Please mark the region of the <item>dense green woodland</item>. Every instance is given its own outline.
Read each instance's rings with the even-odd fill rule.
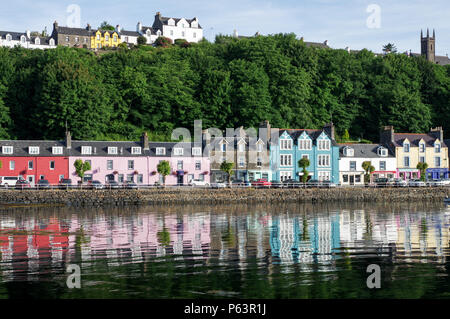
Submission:
[[[147,130],[153,140],[167,138],[174,127],[193,127],[193,119],[203,119],[203,127],[246,127],[255,126],[267,118],[275,128],[318,128],[332,119],[340,136],[348,129],[351,137],[378,141],[379,128],[383,125],[394,125],[396,131],[411,132],[427,132],[431,127],[443,126],[446,136],[450,137],[450,68],[432,64],[421,58],[412,58],[402,54],[389,54],[379,58],[366,49],[351,55],[347,51],[306,47],[293,33],[241,39],[219,36],[213,44],[205,41],[187,46],[174,45],[167,48],[142,47],[103,52],[97,55],[89,50],[62,47],[47,51],[0,48],[0,139],[61,139],[64,135],[66,122],[75,139],[137,139],[143,130]]]

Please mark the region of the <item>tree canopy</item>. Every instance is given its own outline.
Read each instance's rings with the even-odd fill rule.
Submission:
[[[319,128],[332,120],[336,127],[336,134],[356,139],[378,141],[380,126],[393,125],[398,132],[426,132],[433,126],[443,126],[446,137],[450,136],[450,67],[433,64],[420,57],[412,57],[394,53],[378,56],[367,50],[352,52],[307,46],[292,33],[239,39],[219,35],[213,43],[203,40],[198,43],[173,45],[161,37],[159,41],[160,47],[137,46],[130,50],[111,50],[99,54],[83,49],[60,47],[50,50],[29,50],[22,48],[0,48],[0,138],[39,139],[59,139],[64,137],[65,122],[75,139],[138,139],[142,131],[148,131],[154,140],[166,140],[174,127],[192,128],[194,119],[202,119],[204,127],[257,127],[262,120],[269,120],[272,127],[295,128]]]

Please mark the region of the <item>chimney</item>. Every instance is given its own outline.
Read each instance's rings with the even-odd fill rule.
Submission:
[[[331,122],[324,125],[324,130],[328,133],[332,140],[335,140],[335,128],[333,123]]]
[[[233,37],[236,38],[238,38],[238,33],[236,29],[234,29],[233,33]]]
[[[31,34],[30,30],[26,30],[26,35],[29,40],[31,36]]]
[[[439,139],[440,142],[443,142],[443,128],[441,127],[435,127],[437,128],[432,128],[430,131],[430,133],[434,136]]]
[[[149,150],[149,141],[147,132],[144,132],[141,137],[141,145],[144,151],[145,150]]]
[[[66,131],[66,135],[65,139],[66,147],[67,149],[71,149],[71,135],[70,131]]]
[[[394,127],[392,126],[384,126],[381,131],[380,134],[380,144],[389,145],[394,144]]]
[[[56,20],[55,20],[53,24],[53,26],[54,30],[58,28],[58,24]]]
[[[158,18],[162,15],[161,14],[158,10],[158,13],[157,11],[155,17],[159,17]]]
[[[258,133],[260,138],[266,143],[267,143],[270,141],[271,135],[271,126],[268,120],[264,120],[266,121],[261,122],[259,126],[259,131]]]
[[[91,31],[91,26],[92,25],[88,24],[87,23],[86,30]]]
[[[327,46],[328,46],[328,40],[325,40],[323,44]]]
[[[142,23],[140,22],[138,22],[136,27],[136,31],[140,33],[141,33],[142,29]]]
[[[116,30],[119,34],[121,31],[121,26],[118,24],[116,27]]]

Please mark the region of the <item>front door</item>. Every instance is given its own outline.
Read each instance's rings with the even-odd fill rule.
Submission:
[[[182,185],[183,183],[183,175],[178,175],[177,178],[177,184]]]
[[[354,175],[350,175],[349,177],[350,185],[354,185]]]
[[[31,175],[27,176],[27,179],[30,184],[30,186],[32,186],[33,188],[35,181],[35,177],[34,175]]]

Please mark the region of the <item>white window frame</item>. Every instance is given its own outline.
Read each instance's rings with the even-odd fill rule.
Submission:
[[[195,163],[195,167],[194,165],[195,169],[196,170],[201,170],[201,160],[196,160]]]
[[[380,161],[379,163],[379,167],[380,171],[386,171],[387,167],[387,162],[385,161]],[[382,167],[382,163],[384,163],[384,170]]]
[[[318,154],[317,165],[317,166],[322,167],[329,167],[330,165],[330,155],[328,154],[320,154],[319,156]]]
[[[408,153],[410,152],[410,144],[409,142],[405,142],[404,144],[403,142],[403,152]]]
[[[28,170],[33,170],[34,168],[34,161],[33,160],[29,160],[28,163]],[[31,162],[31,166],[30,168],[30,164]]]
[[[174,155],[177,156],[182,156],[184,153],[184,149],[180,147],[177,147],[173,149]]]
[[[107,170],[113,170],[114,168],[114,161],[112,160],[107,160],[107,164],[106,162],[107,166]],[[109,167],[109,163],[111,163],[111,167]]]
[[[14,160],[10,160],[9,163],[9,169],[11,170],[15,170],[15,161]]]
[[[321,150],[330,150],[331,145],[331,141],[327,139],[321,139],[323,140],[318,140],[318,149]]]
[[[60,155],[63,154],[63,147],[61,146],[53,146],[52,149],[52,154],[56,155]]]
[[[86,155],[91,155],[92,153],[92,146],[82,146],[81,149],[81,154]]]
[[[49,161],[49,168],[50,170],[54,170],[56,166],[56,162],[54,160],[50,160],[52,161]],[[53,169],[52,166],[52,162],[53,164]]]
[[[127,165],[128,170],[134,170],[135,166],[134,164],[134,160],[128,160]]]
[[[192,150],[192,155],[197,156],[201,156],[202,151],[201,147],[193,147]]]
[[[298,142],[298,149],[301,150],[311,150],[312,148],[312,140],[308,138],[300,138]]]
[[[238,146],[238,152],[243,152],[245,151],[245,147],[244,143],[239,143]]]
[[[435,153],[440,153],[441,151],[441,144],[439,143],[435,143],[434,149]]]
[[[404,156],[403,159],[403,163],[404,167],[410,167],[410,157],[408,156]],[[408,159],[408,165],[406,165],[406,159]]]
[[[292,150],[292,139],[287,138],[284,138],[280,139],[280,150]]]
[[[292,179],[292,171],[280,171],[280,181],[282,182],[289,179]]]
[[[118,153],[118,147],[108,147],[108,154],[113,155],[117,155]]]
[[[164,147],[156,147],[156,152],[155,150],[156,155],[165,155],[166,153],[166,148]]]
[[[441,167],[441,161],[442,163],[441,158],[440,156],[436,156],[434,159],[434,166],[437,167]]]
[[[420,153],[424,153],[426,151],[426,147],[425,143],[421,142],[420,144],[419,142],[419,151]]]
[[[142,148],[140,147],[132,147],[131,150],[131,154],[135,155],[139,155],[142,154]]]
[[[28,153],[32,155],[36,155],[39,154],[39,146],[29,146],[28,149]]]
[[[240,168],[245,167],[245,156],[239,156],[238,164],[238,168],[239,166]]]
[[[13,146],[2,146],[2,153],[5,154],[13,154]]]
[[[287,167],[291,167],[292,165],[292,154],[280,154],[280,166]]]
[[[345,150],[345,156],[352,157],[354,156],[354,149],[350,147],[346,147]]]
[[[262,152],[263,150],[263,143],[257,143],[257,152]]]
[[[378,150],[378,155],[381,156],[385,157],[389,154],[387,154],[387,149],[383,147],[379,147]]]

